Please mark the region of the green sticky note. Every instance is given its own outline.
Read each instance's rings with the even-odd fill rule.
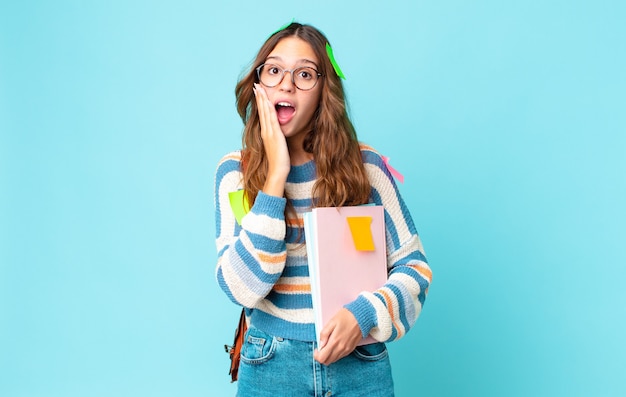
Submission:
[[[329,43],[326,43],[326,51],[330,61],[338,77],[345,80],[345,77],[342,71],[336,61],[334,57],[334,54],[332,49]]]
[[[356,216],[352,217],[347,217],[348,222],[356,249],[360,251],[374,251],[375,249],[371,228],[372,218],[371,216]]]
[[[289,22],[285,24],[278,29],[270,35],[270,37],[279,32],[285,29],[294,22],[295,22],[295,18],[291,18],[293,19]]]
[[[229,193],[229,199],[231,208],[234,214],[238,224],[241,225],[242,218],[249,212],[250,208],[247,198],[248,197],[244,194],[244,190],[240,190]]]

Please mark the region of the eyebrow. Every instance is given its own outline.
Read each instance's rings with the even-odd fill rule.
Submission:
[[[296,64],[301,63],[309,63],[313,65],[318,69],[319,69],[319,67],[316,63],[311,60],[305,58],[297,61]],[[266,61],[272,59],[277,60],[283,62],[282,58],[278,56],[268,56],[266,59]]]

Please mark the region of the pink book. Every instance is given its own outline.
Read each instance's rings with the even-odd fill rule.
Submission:
[[[321,329],[342,307],[356,299],[361,292],[366,291],[372,292],[384,285],[387,280],[387,266],[384,217],[384,210],[382,206],[365,205],[366,206],[315,208],[309,213],[304,213],[304,224],[307,247],[307,252],[317,342],[319,346]],[[369,335],[361,341],[359,345],[377,342]]]

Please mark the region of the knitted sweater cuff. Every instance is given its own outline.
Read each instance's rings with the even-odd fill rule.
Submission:
[[[377,325],[377,321],[375,309],[371,303],[366,298],[361,295],[357,299],[352,302],[345,305],[344,308],[348,309],[353,314],[357,320],[363,337],[367,337],[372,329]]]
[[[259,191],[256,198],[253,206],[251,210],[253,213],[261,215],[265,215],[272,218],[280,220],[284,220],[284,214],[286,203],[286,199],[281,197],[272,196]]]

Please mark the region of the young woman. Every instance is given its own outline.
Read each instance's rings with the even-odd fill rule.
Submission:
[[[219,285],[233,302],[245,308],[249,326],[242,349],[238,386],[239,396],[393,396],[393,382],[385,343],[402,337],[415,322],[421,310],[432,276],[411,217],[381,156],[372,149],[359,143],[347,113],[342,83],[330,57],[329,44],[323,34],[311,26],[293,23],[269,37],[261,48],[250,70],[236,86],[237,107],[244,124],[243,149],[227,154],[219,163],[216,174],[215,191],[218,260],[216,274]],[[314,207],[348,206],[372,203],[385,207],[388,280],[380,289],[362,294],[338,312],[321,332],[321,346],[316,345],[302,214]],[[229,193],[242,190],[251,208],[238,224],[230,204]],[[356,347],[359,341],[369,334],[379,343]]]

